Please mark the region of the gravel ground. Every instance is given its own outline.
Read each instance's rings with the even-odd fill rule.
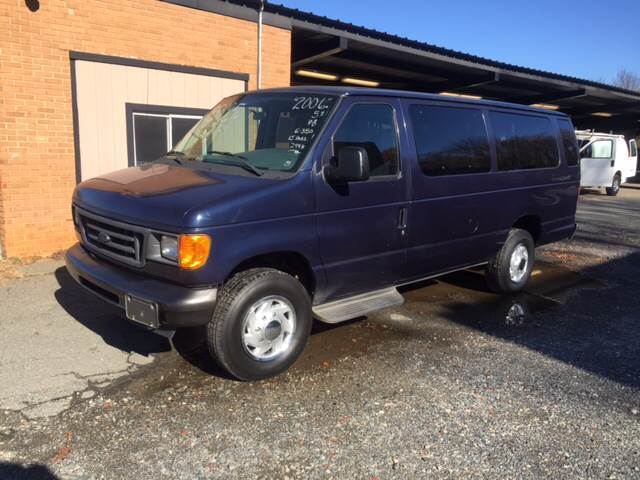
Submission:
[[[462,272],[404,290],[406,304],[336,327],[317,325],[302,359],[285,375],[260,383],[241,383],[228,379],[211,364],[201,346],[201,330],[179,331],[170,350],[152,353],[153,361],[102,387],[94,386],[91,399],[79,392],[70,399],[70,408],[54,416],[31,419],[18,410],[0,410],[0,479],[249,478],[640,478],[640,295],[640,190],[626,187],[616,199],[593,193],[580,196],[578,232],[573,240],[542,248],[527,292],[511,297],[498,297],[486,291],[480,271]],[[124,356],[145,347],[146,335],[128,335],[130,329],[107,315],[99,318],[113,329],[125,328],[129,343],[121,348]],[[96,301],[78,291],[72,295],[90,313]],[[64,271],[57,270],[54,277],[68,289]],[[77,317],[78,309],[65,308]]]

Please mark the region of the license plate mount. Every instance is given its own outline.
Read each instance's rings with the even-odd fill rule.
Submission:
[[[143,325],[150,328],[159,328],[159,322],[158,307],[156,303],[141,299],[128,294],[125,294],[125,308],[126,316],[129,320]]]

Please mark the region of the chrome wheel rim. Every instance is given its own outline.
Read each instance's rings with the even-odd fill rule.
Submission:
[[[295,311],[291,303],[285,298],[278,296],[270,296],[261,299],[252,305],[248,310],[244,318],[242,326],[242,340],[245,351],[253,358],[260,361],[267,361],[272,360],[287,351],[291,345],[296,326],[296,320]]]
[[[524,244],[521,243],[516,246],[511,255],[510,262],[510,277],[513,282],[517,283],[521,281],[527,272],[529,261],[529,255],[528,250]]]

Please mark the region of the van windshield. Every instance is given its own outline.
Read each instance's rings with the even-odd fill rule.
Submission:
[[[195,125],[175,147],[172,152],[177,158],[219,164],[235,166],[259,175],[267,171],[286,172],[293,172],[298,169],[314,140],[326,122],[336,103],[336,95],[293,93],[253,93],[228,97],[219,103]]]

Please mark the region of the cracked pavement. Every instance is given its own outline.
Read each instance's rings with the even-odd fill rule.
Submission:
[[[133,326],[106,331],[110,323],[122,324],[119,310],[95,299],[78,289],[63,290],[60,285],[60,278],[66,286],[70,280],[64,271],[62,262],[47,260],[32,265],[25,269],[23,277],[12,281],[0,289],[0,309],[4,312],[0,324],[0,336],[3,345],[0,354],[0,409],[18,411],[30,419],[55,415],[68,408],[75,397],[88,395],[96,388],[104,388],[142,367],[150,364],[154,359],[150,352],[169,350],[168,341],[154,335],[148,336],[148,349],[139,353],[127,348],[133,338],[149,335]],[[102,335],[108,335],[109,341],[105,341]]]

